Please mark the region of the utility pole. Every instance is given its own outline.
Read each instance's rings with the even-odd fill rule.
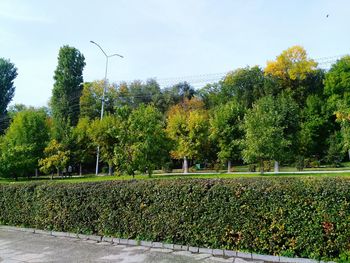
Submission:
[[[106,58],[105,74],[104,81],[104,85],[102,98],[101,113],[100,118],[102,121],[104,113],[105,95],[107,88],[107,74],[109,58],[115,56],[119,56],[120,58],[124,58],[122,55],[118,54],[114,53],[116,54],[107,55],[100,45],[93,41],[90,41],[90,42],[98,47],[103,53]],[[99,158],[100,148],[98,145],[97,150],[96,165],[96,169],[95,174],[98,175],[99,165]]]

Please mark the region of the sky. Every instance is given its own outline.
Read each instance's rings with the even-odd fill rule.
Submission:
[[[183,76],[192,76],[230,71],[240,67],[259,65],[264,67],[267,60],[272,60],[285,49],[294,45],[302,45],[313,59],[346,54],[350,54],[350,30],[348,16],[350,1],[344,0],[215,0],[62,0],[0,0],[0,57],[8,59],[18,67],[18,76],[15,81],[16,91],[12,104],[17,103],[35,106],[45,106],[49,100],[54,82],[53,75],[56,67],[59,48],[66,44],[78,49],[85,57],[84,81],[98,80],[104,78],[105,58],[100,50],[88,41],[92,40],[100,44],[108,54],[117,53],[122,54],[125,58],[112,57],[109,61],[108,78],[110,82],[141,80],[156,78],[160,80],[168,78],[184,80]]]

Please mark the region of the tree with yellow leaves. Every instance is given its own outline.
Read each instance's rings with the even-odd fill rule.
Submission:
[[[313,59],[308,58],[306,50],[301,46],[296,45],[285,50],[278,56],[277,56],[275,61],[268,61],[265,70],[265,75],[272,75],[276,77],[285,81],[293,80],[303,80],[311,73],[315,72],[317,64]]]
[[[174,148],[171,152],[171,156],[177,159],[183,159],[184,174],[188,172],[188,159],[193,159],[199,157],[202,148],[206,143],[208,139],[209,121],[208,115],[204,107],[204,103],[196,98],[192,98],[191,100],[185,99],[183,103],[180,103],[171,107],[167,115],[167,126],[166,130],[168,137],[174,141]]]

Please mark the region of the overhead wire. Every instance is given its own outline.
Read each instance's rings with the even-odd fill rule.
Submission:
[[[225,71],[227,72],[192,75],[183,76],[181,77],[157,78],[153,78],[162,89],[170,87],[182,82],[186,82],[190,84],[193,88],[203,87],[208,84],[218,82],[224,78],[230,71]],[[319,67],[325,69],[329,69],[329,66],[336,62],[339,59],[345,55],[337,55],[335,56],[323,57],[314,59],[318,64]],[[154,93],[134,95],[133,94],[123,93],[119,92],[118,97],[120,99],[130,99],[151,99]],[[11,121],[11,117],[7,116],[2,116],[4,117],[0,117],[0,129],[7,126],[10,121]],[[67,113],[75,113],[79,111],[81,105],[80,100],[79,102],[68,106],[70,109]],[[128,85],[135,83],[135,80],[131,81],[120,81],[115,84],[112,84],[110,88],[116,88],[122,84],[126,83]],[[68,103],[75,100],[79,100],[81,96],[81,92],[76,92],[78,93],[74,95],[67,100]],[[142,81],[141,79],[140,83],[143,84],[148,82],[146,81]],[[326,65],[328,67],[321,67]],[[102,100],[102,98],[99,99]]]

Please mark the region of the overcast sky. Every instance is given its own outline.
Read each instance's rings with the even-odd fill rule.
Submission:
[[[88,0],[0,0],[0,56],[11,60],[18,69],[18,76],[15,82],[16,92],[13,102],[37,106],[47,105],[53,85],[53,73],[57,64],[58,49],[65,44],[76,47],[84,54],[86,61],[83,80],[88,81],[104,78],[105,59],[99,49],[88,41],[93,40],[100,44],[108,53],[121,53],[126,59],[114,58],[110,61],[108,77],[111,82],[138,79],[142,80],[152,77],[163,78],[224,72],[248,65],[264,65],[267,60],[272,60],[283,50],[296,44],[304,46],[311,57],[318,58],[350,53],[350,34],[349,19],[350,1],[330,0],[219,0]]]

